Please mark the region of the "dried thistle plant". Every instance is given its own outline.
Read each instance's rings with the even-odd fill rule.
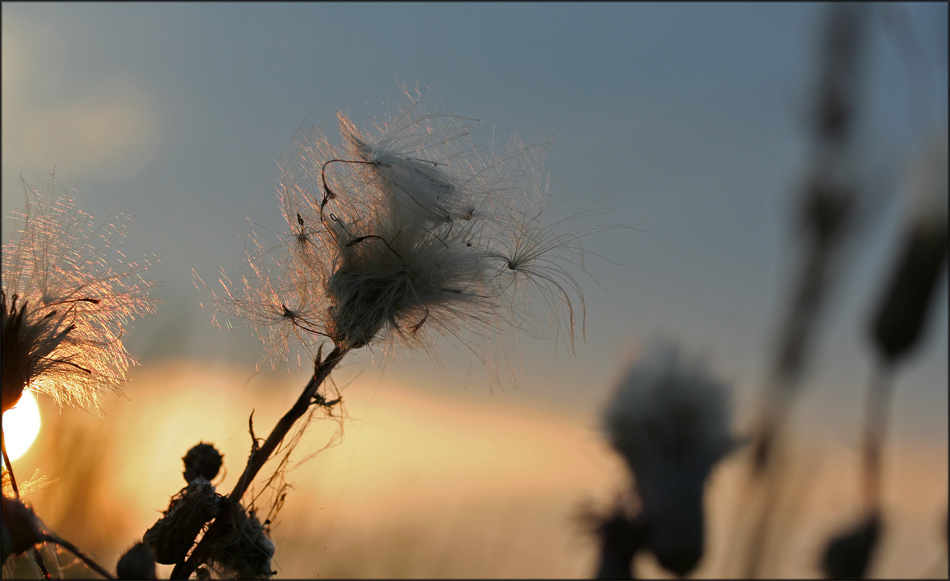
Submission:
[[[944,127],[927,141],[913,161],[907,185],[911,204],[892,269],[867,327],[868,338],[875,356],[875,367],[867,393],[862,445],[862,490],[864,515],[859,523],[851,525],[829,541],[822,558],[822,567],[827,575],[837,578],[863,578],[870,567],[883,529],[883,447],[887,430],[887,418],[894,390],[894,376],[900,363],[920,345],[930,315],[938,282],[947,262],[948,214],[948,132]]]
[[[3,413],[15,405],[25,389],[51,396],[60,406],[65,404],[98,410],[100,396],[110,391],[118,391],[133,360],[123,345],[123,336],[131,320],[156,310],[156,301],[149,296],[154,284],[141,278],[141,274],[155,263],[154,257],[131,263],[117,248],[130,217],[117,214],[101,224],[75,206],[73,199],[54,190],[66,188],[51,174],[46,191],[41,193],[24,183],[27,197],[25,211],[14,216],[18,232],[3,248],[2,288],[0,294],[0,381]],[[11,483],[15,496],[18,492],[4,442],[3,449],[4,464],[11,473]]]
[[[266,538],[266,530],[240,500],[266,462],[274,455],[297,421],[319,408],[329,409],[340,402],[319,391],[332,370],[350,350],[399,343],[431,352],[436,336],[462,341],[481,357],[469,341],[493,337],[507,327],[524,328],[529,300],[536,297],[557,322],[566,325],[572,348],[578,310],[583,326],[583,291],[567,268],[583,268],[582,237],[619,226],[601,226],[570,230],[570,219],[552,222],[545,215],[547,193],[540,172],[543,147],[525,147],[514,140],[507,150],[478,146],[470,133],[475,119],[424,113],[422,97],[407,95],[407,103],[398,115],[363,132],[345,114],[337,114],[342,144],[336,147],[317,129],[297,136],[283,165],[278,197],[287,228],[274,243],[260,232],[253,234],[247,260],[250,270],[234,281],[223,271],[220,291],[212,289],[196,274],[196,285],[210,297],[218,325],[230,327],[232,318],[243,319],[263,337],[265,357],[275,368],[283,361],[302,363],[301,350],[314,363],[314,373],[297,400],[262,442],[255,437],[248,463],[226,502],[232,509],[216,517],[187,558],[179,557],[172,578],[186,578],[206,563],[214,571],[268,577],[273,547]],[[233,551],[238,542],[256,557],[248,562],[228,562],[219,556]],[[302,427],[286,446],[283,465]]]
[[[858,141],[866,80],[868,33],[872,12],[867,5],[838,3],[827,6],[820,38],[815,84],[807,127],[809,138],[809,164],[796,202],[800,251],[798,270],[775,340],[762,390],[762,399],[752,436],[753,459],[743,495],[761,508],[741,515],[737,527],[745,533],[734,537],[734,552],[746,544],[746,562],[742,577],[759,577],[770,534],[769,526],[778,502],[781,462],[787,442],[785,426],[795,401],[802,390],[803,381],[828,300],[840,278],[842,252],[856,231],[859,216],[867,204],[866,186],[860,176],[861,149]]]

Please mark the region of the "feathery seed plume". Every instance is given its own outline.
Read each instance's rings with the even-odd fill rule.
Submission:
[[[148,295],[155,285],[140,276],[155,263],[153,258],[130,263],[116,247],[129,221],[128,216],[114,215],[111,223],[96,224],[90,216],[76,208],[69,196],[54,197],[53,188],[60,184],[51,176],[48,190],[42,194],[27,187],[28,202],[25,211],[17,217],[19,233],[4,246],[0,316],[2,364],[2,410],[6,411],[18,401],[24,388],[47,394],[58,403],[97,408],[100,395],[108,391],[118,391],[128,367],[135,362],[125,349],[122,338],[131,320],[154,311],[157,302]]]
[[[573,346],[576,302],[584,303],[580,286],[565,269],[570,265],[582,268],[580,238],[612,226],[567,231],[568,221],[548,223],[542,212],[547,192],[540,186],[541,147],[525,147],[515,142],[506,153],[492,145],[485,154],[470,134],[477,119],[421,113],[422,100],[416,95],[397,117],[364,133],[344,114],[338,114],[342,147],[335,147],[318,131],[297,138],[285,164],[278,196],[289,231],[275,247],[255,237],[256,252],[247,256],[254,274],[233,283],[223,276],[224,293],[211,290],[198,279],[220,312],[243,318],[258,326],[270,351],[287,351],[287,339],[293,331],[311,356],[313,342],[328,339],[344,351],[393,340],[428,349],[435,335],[461,339],[464,334],[482,338],[495,335],[507,325],[524,326],[527,299],[534,296],[560,321],[565,321]]]

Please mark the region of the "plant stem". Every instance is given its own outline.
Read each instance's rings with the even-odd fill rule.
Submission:
[[[12,464],[8,455],[5,443],[5,436],[1,427],[0,429],[0,450],[2,450],[2,458],[10,477],[10,481],[12,489],[16,498],[19,499],[20,496],[14,475]]]
[[[892,383],[891,379],[893,368],[890,361],[880,363],[873,375],[867,396],[866,421],[864,430],[863,453],[863,466],[864,472],[863,489],[866,506],[869,515],[881,509],[882,493],[881,449],[886,429],[887,412],[889,407]]]
[[[77,547],[71,543],[57,536],[47,532],[44,536],[46,541],[58,544],[72,553],[86,564],[90,568],[100,575],[107,579],[117,579],[115,577],[98,564],[90,557]]]
[[[229,502],[238,503],[256,476],[298,420],[305,415],[314,401],[318,389],[349,349],[336,347],[321,361],[318,355],[315,360],[314,373],[294,404],[278,422],[262,445],[251,453],[245,468],[228,498]],[[204,536],[186,560],[177,564],[171,574],[171,579],[187,579],[199,564],[203,563],[216,537],[220,535],[225,526],[226,519],[214,519]]]
[[[347,350],[336,347],[322,361],[316,360],[314,374],[291,409],[280,419],[260,448],[251,454],[245,469],[229,496],[232,501],[239,502],[244,493],[263,466],[297,420],[305,414],[313,402],[317,390],[332,370],[345,354]]]
[[[33,558],[34,562],[40,570],[43,576],[43,579],[52,579],[39,552],[35,546],[30,548],[29,552]]]

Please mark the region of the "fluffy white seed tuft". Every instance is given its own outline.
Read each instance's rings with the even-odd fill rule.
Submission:
[[[210,291],[220,311],[250,320],[255,325],[280,327],[277,340],[265,330],[265,342],[283,349],[290,331],[310,334],[310,340],[328,339],[345,350],[393,340],[428,349],[435,335],[484,338],[495,334],[506,326],[524,326],[529,298],[538,298],[557,320],[564,322],[573,345],[575,320],[584,316],[582,288],[566,269],[580,265],[581,237],[610,227],[566,231],[567,221],[549,224],[543,214],[547,191],[540,187],[543,146],[524,147],[515,140],[505,149],[490,144],[480,148],[471,134],[477,119],[421,113],[422,99],[415,95],[395,118],[362,132],[346,115],[338,114],[342,146],[336,147],[317,129],[299,134],[281,167],[284,176],[277,193],[288,230],[278,236],[277,244],[256,243],[257,255],[248,256],[254,275],[235,282],[222,277],[225,293]],[[295,316],[286,317],[285,304]]]

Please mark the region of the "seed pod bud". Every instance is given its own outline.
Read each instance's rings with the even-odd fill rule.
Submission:
[[[822,43],[822,69],[820,73],[818,99],[816,104],[815,123],[818,136],[825,141],[839,146],[854,134],[855,112],[862,80],[862,61],[870,11],[864,6],[841,3],[830,6]]]
[[[151,580],[156,579],[155,559],[152,551],[146,544],[139,542],[130,549],[119,559],[116,571],[119,579],[132,579]]]
[[[198,534],[205,524],[217,516],[221,497],[210,483],[202,478],[197,478],[172,498],[168,509],[156,523],[146,531],[142,541],[154,552],[156,562],[164,564],[175,564],[186,555],[193,545]]]
[[[855,526],[848,529],[832,539],[826,548],[822,558],[822,568],[827,577],[833,579],[859,579],[864,578],[879,536],[881,523],[879,514],[875,512]]]
[[[186,481],[190,483],[197,477],[201,477],[210,482],[218,473],[222,464],[222,455],[216,450],[212,444],[206,443],[200,443],[191,448],[182,459],[185,466],[183,474]]]
[[[881,357],[888,361],[894,361],[908,353],[919,341],[937,283],[947,261],[948,244],[947,187],[947,138],[945,133],[920,158],[912,176],[912,192],[917,202],[903,236],[902,246],[884,294],[873,317],[871,325],[871,338]]]
[[[26,551],[35,545],[44,542],[44,539],[39,521],[34,512],[19,500],[3,496],[0,501],[0,531],[2,538],[0,542],[0,551],[2,555],[1,563],[5,563],[8,557],[18,555]]]
[[[884,359],[893,361],[908,353],[919,341],[930,303],[941,272],[946,262],[947,252],[947,229],[942,232],[915,230],[908,232],[903,242],[903,248],[896,263],[885,294],[879,305],[872,323],[872,333],[874,344]]]

